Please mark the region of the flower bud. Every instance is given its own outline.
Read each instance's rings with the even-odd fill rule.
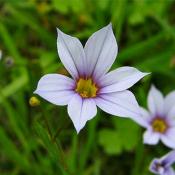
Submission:
[[[29,102],[30,106],[35,107],[35,106],[39,106],[40,104],[40,100],[38,98],[33,96],[33,97],[30,98]]]

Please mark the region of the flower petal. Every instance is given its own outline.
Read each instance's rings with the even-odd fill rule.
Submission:
[[[114,93],[102,94],[97,98],[95,99],[97,106],[103,110],[104,111],[110,114],[122,117],[129,117],[134,120],[137,120],[138,117],[140,117],[140,112],[138,104],[133,94],[129,91],[125,90],[126,91],[118,92]]]
[[[161,139],[162,141],[167,147],[175,149],[175,127],[171,128],[165,133],[166,134],[161,135]]]
[[[158,115],[159,117],[163,117],[164,115],[164,99],[162,93],[156,88],[154,88],[156,87],[152,85],[152,86],[149,92],[148,97],[148,107],[150,111],[154,116]]]
[[[149,168],[150,171],[155,174],[160,174],[161,175],[165,172],[165,168],[162,164],[161,160],[156,158],[152,160],[150,165]]]
[[[39,80],[37,88],[34,93],[38,94],[46,100],[56,105],[64,105],[68,104],[69,101],[75,92],[73,92],[74,82],[72,79],[62,75],[56,74],[48,74],[44,76]]]
[[[168,111],[167,116],[169,118],[170,118],[174,119],[174,123],[175,121],[175,103],[174,106],[171,107],[170,111]]]
[[[162,157],[161,158],[157,158],[153,159],[151,163],[149,168],[151,172],[156,173],[154,174],[167,175],[174,175],[174,171],[171,166],[175,161],[175,150],[174,150],[172,151],[171,151]]]
[[[175,161],[175,150],[174,150],[172,151],[171,151],[167,154],[165,155],[160,159],[162,164],[166,167],[168,167],[172,165]]]
[[[140,108],[140,117],[138,117],[135,119],[135,123],[136,122],[142,126],[146,128],[148,128],[150,124],[150,122],[152,118],[148,111],[141,107]]]
[[[162,175],[174,175],[174,171],[171,166],[165,163],[163,159],[162,161],[163,158],[157,159],[158,158],[154,159],[153,159],[150,165],[149,169],[152,173]]]
[[[82,44],[80,42],[77,38],[69,36],[70,35],[65,34],[61,31],[58,29],[57,28],[58,36],[57,41],[57,45],[58,53],[62,63],[63,63],[65,67],[69,72],[72,76],[74,78],[78,78],[79,76],[83,76],[85,73],[87,65],[86,62],[85,55]]]
[[[165,105],[165,113],[167,114],[172,108],[173,107],[175,106],[175,91],[173,91],[169,93],[165,98],[165,103],[164,101]]]
[[[173,168],[171,167],[170,167],[166,169],[163,175],[175,175],[175,172]]]
[[[71,100],[68,105],[68,113],[73,123],[75,128],[76,128],[77,133],[79,133],[81,129],[85,126],[86,122],[91,119],[95,116],[97,112],[97,108],[95,103],[93,99],[83,99],[77,94],[75,94],[73,98]]]
[[[157,144],[160,138],[160,137],[159,133],[153,132],[153,131],[149,129],[150,130],[145,131],[143,138],[144,138],[144,144],[155,145]]]
[[[150,73],[143,73],[136,69],[137,68],[129,67],[121,67],[117,69],[108,73],[102,77],[101,78],[99,81],[100,85],[101,86],[103,87],[100,92],[102,93],[106,93],[120,91],[125,90],[131,87],[132,86],[142,78]]]
[[[147,110],[142,107],[140,107],[141,114],[145,121],[146,120],[148,122],[150,122],[153,118],[151,115]]]
[[[118,52],[118,48],[116,40],[112,30],[112,27],[111,22],[110,24],[96,32],[89,38],[84,48],[87,59],[87,61],[89,76],[92,75],[96,79],[103,75],[109,70],[113,63],[116,57]]]

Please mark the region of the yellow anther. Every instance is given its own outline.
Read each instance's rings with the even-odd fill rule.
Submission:
[[[75,91],[80,94],[81,97],[85,98],[89,98],[96,97],[98,89],[96,85],[94,84],[96,83],[93,83],[92,79],[88,78],[90,79],[84,79],[80,78],[77,83]]]
[[[167,130],[168,126],[165,120],[164,120],[160,118],[157,118],[153,120],[152,123],[152,127],[155,132],[158,132],[163,133]]]

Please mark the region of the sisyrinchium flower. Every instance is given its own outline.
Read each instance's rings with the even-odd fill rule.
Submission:
[[[97,106],[107,113],[123,117],[130,117],[134,118],[139,116],[139,106],[133,94],[129,91],[127,89],[134,85],[138,81],[148,73],[143,73],[132,67],[122,67],[107,73],[114,62],[118,52],[118,46],[112,30],[112,25],[110,24],[94,33],[88,40],[84,48],[78,39],[68,35],[57,29],[58,34],[57,45],[58,53],[61,61],[72,77],[71,78],[58,74],[49,74],[42,77],[39,82],[35,93],[39,95],[48,101],[56,105],[68,105],[68,113],[78,133],[84,127],[86,122],[94,117],[97,112]]]
[[[149,168],[152,173],[162,175],[175,175],[175,171],[173,170],[172,165],[175,161],[175,150],[171,151],[167,154],[164,156],[160,158],[156,158],[152,160],[154,161],[152,161]]]
[[[160,140],[167,146],[171,148],[175,148],[175,90],[170,93],[164,98],[162,93],[157,89],[153,86],[152,86],[149,92],[148,97],[148,107],[149,111],[148,111],[141,107],[140,109],[142,114],[138,121],[137,122],[141,125],[147,129],[147,130],[144,134],[144,143],[148,144],[153,145],[157,144]]]

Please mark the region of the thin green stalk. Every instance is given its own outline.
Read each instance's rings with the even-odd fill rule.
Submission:
[[[143,162],[142,162],[144,154],[144,145],[142,139],[143,138],[140,138],[136,148],[135,157],[134,164],[133,162],[133,167],[131,175],[140,175],[140,173],[142,165]]]

